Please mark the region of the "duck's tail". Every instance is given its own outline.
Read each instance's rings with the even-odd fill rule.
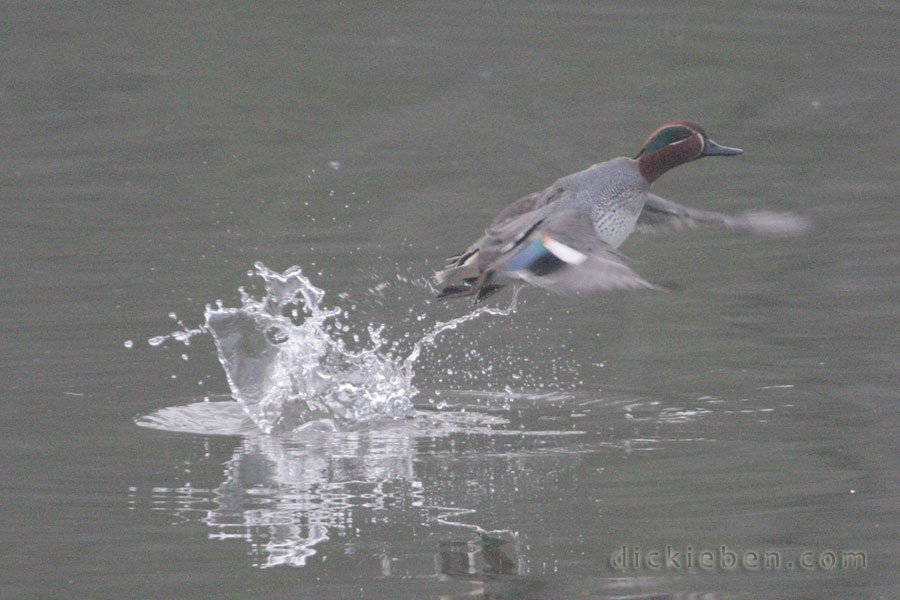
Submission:
[[[436,299],[440,301],[457,298],[470,297],[474,297],[473,300],[476,304],[487,298],[497,292],[505,286],[502,284],[492,284],[482,285],[477,280],[465,284],[445,286],[437,295]]]

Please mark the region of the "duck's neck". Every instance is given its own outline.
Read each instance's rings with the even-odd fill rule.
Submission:
[[[702,150],[702,140],[698,140],[693,136],[678,143],[670,144],[652,152],[641,154],[637,159],[641,175],[649,182],[653,182],[667,171],[681,164],[688,162],[697,158]]]

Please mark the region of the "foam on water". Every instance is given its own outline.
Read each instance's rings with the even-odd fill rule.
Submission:
[[[233,396],[256,425],[266,433],[293,431],[304,428],[340,429],[376,420],[404,418],[411,415],[417,390],[413,384],[415,363],[425,345],[433,345],[440,334],[484,314],[509,315],[515,310],[517,293],[505,309],[483,307],[450,321],[436,323],[413,347],[405,358],[396,355],[397,349],[389,349],[382,335],[383,326],[368,325],[368,343],[361,343],[362,348],[349,348],[342,334],[349,326],[338,321],[350,317],[340,308],[323,306],[325,293],[304,276],[300,267],[294,266],[280,274],[256,262],[253,274],[263,279],[266,293],[258,299],[240,287],[241,307],[229,308],[220,303],[206,308],[204,326],[150,339],[150,344],[157,345],[170,338],[189,344],[191,337],[208,331],[212,335]]]

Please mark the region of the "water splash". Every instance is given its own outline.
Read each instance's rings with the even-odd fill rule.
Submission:
[[[253,274],[263,279],[266,293],[259,300],[240,287],[241,307],[227,308],[220,303],[206,308],[204,326],[150,339],[150,344],[157,345],[170,338],[186,343],[194,336],[207,331],[212,335],[233,396],[256,425],[266,433],[293,431],[303,428],[340,429],[376,420],[403,418],[412,414],[412,399],[418,391],[413,384],[415,363],[424,347],[434,345],[440,334],[482,315],[509,315],[515,310],[518,289],[506,309],[483,307],[450,321],[436,323],[413,347],[405,359],[396,355],[396,345],[388,349],[380,327],[367,327],[369,342],[358,349],[349,348],[342,334],[348,329],[338,321],[347,316],[341,308],[323,306],[325,292],[316,287],[296,265],[279,274],[257,261]]]

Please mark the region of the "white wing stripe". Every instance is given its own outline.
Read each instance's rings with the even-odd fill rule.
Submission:
[[[582,264],[588,259],[587,255],[573,248],[546,236],[541,236],[541,241],[548,250],[558,258],[567,264],[576,265]]]

